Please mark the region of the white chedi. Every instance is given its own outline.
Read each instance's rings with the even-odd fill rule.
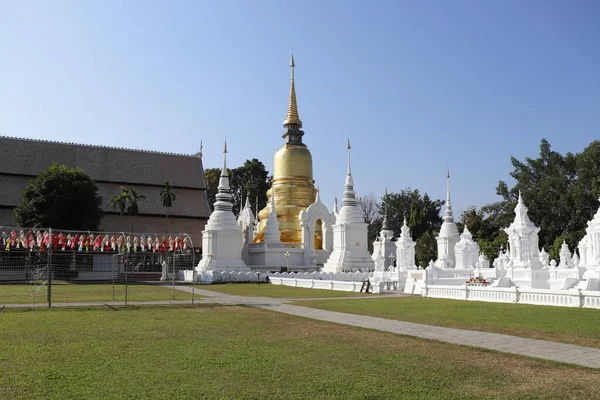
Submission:
[[[441,269],[454,268],[456,263],[454,250],[456,245],[460,239],[460,234],[454,220],[451,203],[450,194],[450,174],[448,169],[446,178],[447,180],[447,192],[443,222],[438,237],[436,237],[437,245],[437,257],[436,266]]]
[[[348,139],[347,147],[348,153],[348,168],[345,183],[345,188],[342,206],[337,217],[335,225],[332,226],[333,232],[333,250],[323,267],[323,272],[343,272],[372,271],[375,265],[367,248],[367,225],[358,206],[354,189],[354,184],[351,172],[350,157],[350,143]]]
[[[255,235],[256,220],[250,206],[250,201],[249,196],[247,196],[245,205],[243,209],[241,210],[237,220],[238,225],[242,232],[243,236],[242,259],[247,265],[250,260],[249,249]]]
[[[393,230],[389,229],[387,214],[387,208],[384,204],[384,217],[381,230],[377,238],[373,243],[373,250],[372,259],[376,264],[379,257],[383,258],[384,269],[392,267],[396,258],[396,244],[392,241],[393,235]],[[386,190],[384,199],[387,199],[387,188]]]
[[[540,229],[533,224],[527,215],[528,208],[524,205],[520,191],[518,201],[515,210],[515,218],[508,228],[503,230],[508,234],[508,240],[510,247],[510,256],[509,267],[520,269],[542,269],[543,265],[539,258],[538,235]]]
[[[580,256],[580,266],[589,268],[600,269],[600,207],[593,217],[588,223],[586,229],[586,233],[578,245]]]
[[[277,217],[275,201],[275,195],[273,187],[272,192],[269,212],[265,227],[265,237],[264,242],[268,244],[277,244],[281,243],[280,234],[279,223]]]
[[[586,234],[579,243],[578,246],[580,258],[579,263],[579,268],[585,268],[586,270],[583,276],[584,279],[600,279],[600,207],[595,215],[588,223],[586,230]]]
[[[542,246],[542,249],[539,254],[539,259],[543,266],[545,268],[549,266],[549,255]]]
[[[570,268],[573,266],[572,263],[572,256],[568,246],[564,240],[559,254],[559,268]]]
[[[203,251],[202,258],[196,268],[201,275],[205,270],[220,271],[248,271],[249,269],[242,259],[242,251],[243,235],[241,230],[232,211],[232,205],[226,161],[227,147],[225,142],[224,153],[224,161],[213,211],[202,233]]]
[[[403,227],[402,225],[400,237],[395,241],[396,247],[396,260],[397,268],[402,271],[407,270],[413,270],[417,269],[415,262],[415,248],[416,242],[412,240],[409,227],[407,225],[406,218],[404,218]]]
[[[244,208],[241,210],[237,220],[238,225],[244,234],[244,240],[251,242],[254,236],[254,230],[256,223],[255,217],[251,209],[249,196],[247,196]]]
[[[456,262],[456,269],[469,269],[474,268],[478,265],[479,259],[479,245],[472,239],[472,235],[466,226],[465,226],[459,242],[455,246],[455,250],[454,250]]]

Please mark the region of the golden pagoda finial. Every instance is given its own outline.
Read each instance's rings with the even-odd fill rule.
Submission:
[[[299,129],[302,127],[302,123],[299,117],[296,99],[294,76],[295,62],[294,57],[292,52],[290,61],[291,75],[291,84],[289,100],[288,109],[287,115],[283,125],[286,127],[289,125],[297,125]]]

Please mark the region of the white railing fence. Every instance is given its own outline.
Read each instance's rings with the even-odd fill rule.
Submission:
[[[282,272],[266,272],[246,271],[242,272],[214,271],[210,270],[206,271],[194,272],[191,270],[185,270],[181,276],[186,282],[192,282],[194,276],[197,283],[207,284],[218,283],[262,282],[266,282],[271,278],[287,278],[308,280],[323,281],[358,282],[364,281],[372,277],[372,273],[352,272],[354,273],[337,273],[315,272]]]
[[[572,307],[595,308],[600,309],[600,291],[587,291],[578,289],[560,290],[540,289],[522,288],[512,287],[508,288],[494,287],[460,286],[438,285],[425,285],[422,291],[423,297],[441,298],[465,300],[527,304]]]

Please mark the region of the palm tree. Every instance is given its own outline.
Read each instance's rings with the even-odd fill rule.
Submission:
[[[120,192],[113,195],[110,201],[113,205],[113,209],[119,209],[120,214],[121,232],[123,231],[123,219],[126,208],[129,202],[130,193],[129,189],[125,188],[126,187],[120,186]]]
[[[165,184],[160,193],[160,197],[162,205],[165,209],[166,218],[165,229],[165,233],[168,234],[168,208],[172,207],[173,203],[176,199],[176,194],[171,191],[172,187],[168,181],[165,181]]]
[[[134,226],[133,221],[134,221],[133,217],[139,214],[139,201],[145,198],[145,196],[137,193],[136,189],[128,189],[128,194],[127,211],[131,216],[131,232],[134,233]]]

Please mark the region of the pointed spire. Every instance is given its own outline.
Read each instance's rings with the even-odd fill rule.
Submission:
[[[338,212],[338,204],[337,193],[334,197],[333,213],[334,212],[336,215]]]
[[[406,215],[404,218],[403,224],[401,228],[401,232],[400,239],[404,241],[411,240],[413,239],[410,236],[410,230],[407,224]]]
[[[321,202],[320,197],[320,191],[318,187],[317,186],[316,192],[316,196],[315,203],[317,203]]]
[[[248,194],[247,193],[246,200],[244,208],[246,209],[250,209],[250,199]]]
[[[387,188],[386,186],[385,191],[383,203],[384,207],[384,218],[382,224],[382,231],[389,230],[387,215],[387,199],[388,193]]]
[[[353,179],[351,173],[351,163],[350,154],[351,148],[349,138],[347,140],[348,163],[348,167],[347,176],[345,181],[345,185],[344,196],[342,202],[342,206],[357,206],[357,201],[355,197],[354,186]]]
[[[221,174],[221,177],[226,176],[228,176],[227,171],[226,160],[227,162],[227,144],[226,139],[224,143],[224,147],[223,154],[224,154],[223,161],[223,166]]]
[[[519,226],[528,226],[532,224],[528,216],[528,209],[524,203],[522,197],[521,190],[519,190],[518,202],[514,209],[515,213],[515,218],[514,223],[518,223]]]
[[[449,169],[447,169],[446,180],[447,178],[447,191],[445,209],[444,222],[448,222],[453,223],[454,221],[452,210],[450,195],[450,176]]]
[[[286,118],[283,124],[284,127],[288,127],[294,125],[298,128],[302,128],[302,123],[299,117],[296,98],[295,85],[295,79],[294,75],[295,63],[294,57],[292,52],[290,63],[291,73],[291,82],[289,99],[288,110]]]
[[[232,197],[230,191],[229,181],[227,167],[227,146],[225,140],[225,144],[223,154],[223,166],[220,177],[219,181],[218,192],[216,195],[216,201],[214,204],[214,211],[231,211],[233,206],[231,202]]]
[[[348,135],[347,142],[347,151],[348,163],[347,174],[350,175],[351,175],[351,147],[349,137]]]

